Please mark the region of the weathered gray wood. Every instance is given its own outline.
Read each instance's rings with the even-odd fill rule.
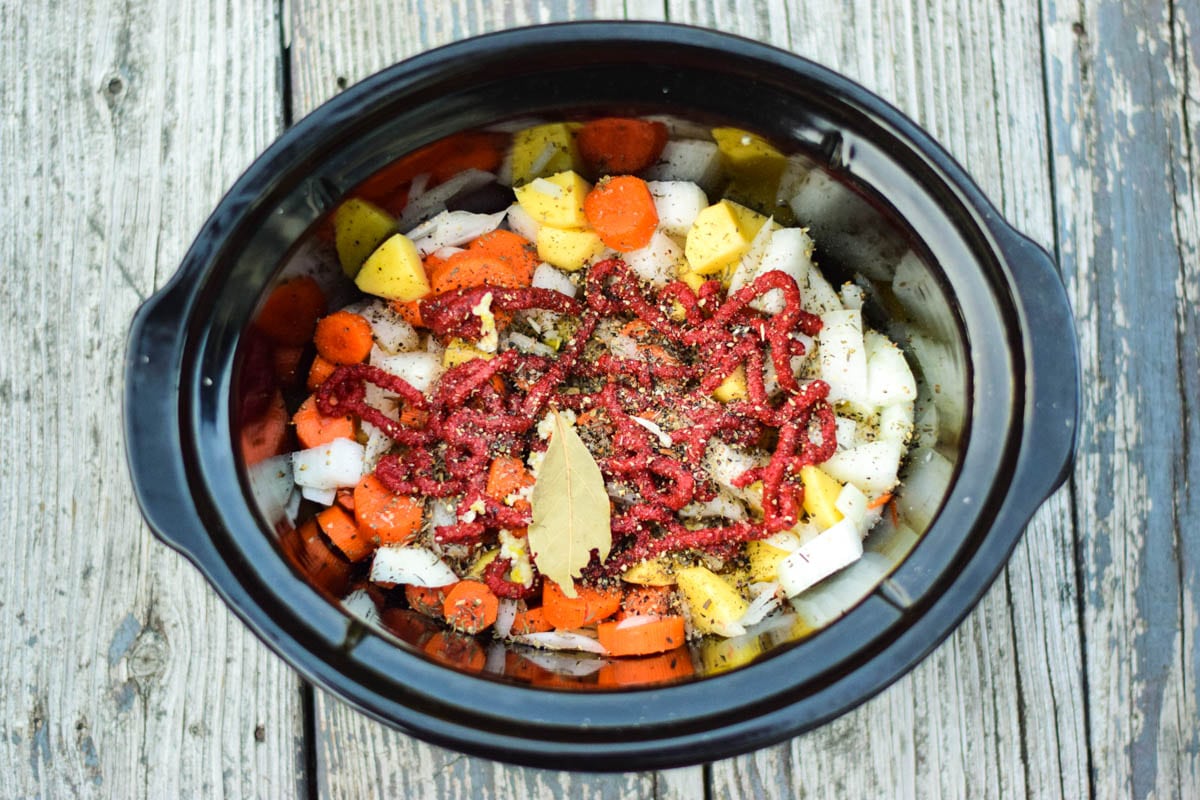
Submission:
[[[280,129],[278,28],[269,5],[138,1],[126,3],[4,4],[0,11],[0,109],[0,171],[6,218],[0,230],[0,413],[9,445],[0,465],[0,538],[5,545],[0,581],[0,797],[279,797],[302,794],[299,682],[232,616],[191,565],[154,540],[140,519],[130,491],[121,439],[122,368],[129,320],[137,304],[173,273],[184,249],[225,188]]]
[[[978,796],[1075,796],[1085,790],[1087,754],[1082,719],[1082,677],[1075,598],[1069,498],[1064,491],[1051,500],[1034,521],[1005,574],[959,631],[924,664],[875,701],[831,725],[782,746],[713,765],[713,797],[785,797],[797,790],[819,796],[831,785],[849,796],[961,796],[965,787]],[[671,19],[711,25],[793,49],[861,81],[922,123],[966,166],[1010,219],[1047,246],[1053,245],[1052,198],[1046,169],[1046,140],[1037,11],[1021,5],[942,2],[917,5],[885,1],[864,3],[787,2],[785,24],[775,3],[744,3],[732,11],[725,4],[669,3]]]
[[[1196,479],[1200,332],[1197,316],[1200,185],[1197,180],[1197,3],[1145,2],[1136,7],[1104,1],[1076,3],[1044,2],[1051,141],[1059,156],[1053,163],[1061,260],[1078,310],[1084,377],[1084,420],[1076,478],[1093,786],[1096,796],[1193,797],[1200,795],[1200,722],[1197,681],[1198,576]]]
[[[704,793],[699,768],[655,776],[652,772],[620,775],[590,775],[516,768],[426,745],[370,721],[320,691],[316,696],[318,783],[322,796],[355,798],[372,795],[395,797],[477,797],[682,798]],[[622,17],[624,10],[622,3],[517,3],[499,4],[462,2],[426,3],[360,2],[337,7],[321,3],[296,1],[293,6],[292,39],[293,111],[298,118],[343,87],[407,56],[472,34],[525,24],[594,17]],[[654,8],[642,7],[634,12],[643,19],[654,14]]]

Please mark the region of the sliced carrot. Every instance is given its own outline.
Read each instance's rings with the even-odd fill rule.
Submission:
[[[374,343],[373,332],[370,323],[361,315],[342,310],[335,312],[319,320],[314,335],[314,341],[319,355],[329,361],[339,365],[356,364],[365,360],[369,354]]]
[[[311,518],[296,528],[287,528],[280,531],[280,544],[289,561],[319,589],[335,597],[343,597],[349,587],[354,567],[321,536],[316,521]]]
[[[602,118],[585,123],[575,135],[580,154],[595,175],[613,175],[637,172],[650,166],[659,158],[668,138],[668,130],[663,122],[623,118]]]
[[[420,300],[408,301],[410,302],[394,301],[391,302],[391,308],[405,320],[415,327],[425,327],[421,316],[420,305]]]
[[[409,584],[405,586],[405,596],[411,608],[429,617],[441,619],[443,614],[443,605],[450,586],[442,587],[420,587]]]
[[[619,610],[622,594],[619,588],[606,589],[594,588],[579,584],[575,584],[576,598],[568,598],[554,581],[544,580],[542,597],[545,619],[556,629],[574,629],[609,618]]]
[[[273,357],[274,373],[280,385],[287,388],[294,387],[299,381],[301,373],[300,366],[306,350],[304,346],[277,345],[273,350]]]
[[[527,285],[532,281],[533,274],[540,262],[536,245],[514,232],[499,229],[481,235],[470,244],[468,249],[491,255],[504,264]]]
[[[599,687],[624,687],[671,682],[692,676],[695,670],[687,647],[679,647],[672,651],[652,656],[615,659],[600,669],[597,676]]]
[[[326,299],[322,290],[313,278],[304,276],[286,281],[275,288],[264,304],[254,322],[256,327],[275,342],[286,345],[297,346],[305,345],[312,339],[318,319],[326,312]]]
[[[616,657],[627,656],[648,655],[672,650],[685,643],[685,625],[682,615],[668,615],[624,627],[622,622],[600,622],[597,627],[598,640],[608,651],[609,655]]]
[[[369,555],[376,548],[369,538],[360,531],[353,518],[345,509],[335,505],[325,509],[317,514],[316,519],[321,529],[335,546],[351,561],[358,561]]]
[[[359,528],[367,537],[381,545],[402,545],[412,540],[421,529],[423,514],[423,503],[414,497],[396,494],[379,480],[373,473],[363,478],[354,489],[354,515]]]
[[[670,614],[673,588],[665,586],[648,586],[632,585],[625,593],[617,619],[621,620],[628,616],[642,615],[659,616],[665,616]]]
[[[533,486],[535,480],[521,459],[508,456],[500,456],[493,459],[490,465],[485,490],[485,495],[503,504],[510,495],[518,494],[528,487]],[[528,500],[518,499],[513,503],[513,507],[520,510],[529,507]]]
[[[497,620],[499,601],[495,594],[482,581],[464,580],[454,585],[447,595],[443,607],[443,612],[447,622],[455,629],[466,634],[475,634],[491,626]]]
[[[629,252],[646,246],[650,241],[658,224],[658,217],[654,202],[645,181],[631,175],[624,175],[600,181],[588,194],[584,203],[584,209],[588,222],[606,245],[620,252]]]
[[[336,491],[336,503],[347,511],[353,513],[355,509],[354,494],[353,490],[343,488]]]
[[[869,511],[885,505],[892,500],[892,493],[885,493],[869,502],[866,507]]]
[[[645,338],[650,332],[650,325],[643,320],[636,318],[622,325],[619,331],[621,335],[629,337],[638,340]]]
[[[485,285],[506,288],[526,288],[531,282],[515,269],[506,259],[487,252],[468,249],[454,254],[429,274],[432,293],[436,295],[455,290]]]
[[[306,383],[306,386],[310,392],[315,391],[337,369],[337,365],[323,358],[318,354],[314,359],[309,371]]]
[[[380,618],[384,627],[402,640],[417,648],[422,648],[431,638],[442,630],[438,623],[423,614],[407,609],[393,606],[386,607],[381,611]]]
[[[310,396],[301,405],[293,417],[293,421],[299,441],[304,448],[310,448],[329,443],[338,438],[354,438],[354,424],[350,417],[332,417],[321,414],[316,404],[315,396]]]
[[[247,466],[251,466],[281,453],[286,449],[288,416],[284,398],[277,388],[272,394],[263,414],[254,419],[245,421],[241,424],[240,435],[242,456]]]
[[[503,158],[503,153],[509,138],[501,133],[477,131],[462,133],[442,141],[436,161],[431,170],[432,176],[436,182],[441,183],[468,169],[476,169],[494,173],[498,168]]]
[[[515,615],[511,631],[512,636],[551,631],[554,627],[545,619],[545,613],[542,607],[519,610]]]
[[[473,637],[452,631],[443,630],[435,634],[424,644],[423,651],[429,656],[452,667],[468,671],[477,672],[482,670],[486,664],[487,658],[482,645]]]
[[[405,401],[401,403],[399,419],[402,424],[408,427],[415,428],[424,428],[428,420],[429,413],[422,410]]]

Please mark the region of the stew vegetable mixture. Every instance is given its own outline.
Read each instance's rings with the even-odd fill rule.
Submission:
[[[388,592],[402,605],[461,633],[485,634],[538,647],[625,657],[670,652],[692,637],[737,637],[863,555],[863,539],[883,514],[894,514],[893,494],[912,429],[916,382],[899,347],[863,322],[863,290],[851,282],[835,290],[813,262],[814,243],[787,203],[808,170],[757,136],[737,129],[670,128],[658,119],[609,118],[459,135],[370,180],[332,219],[332,248],[359,297],[330,314],[328,289],[309,276],[290,279],[269,297],[255,326],[307,367],[307,398],[289,416],[299,448],[289,454],[291,479],[316,510],[300,531],[330,543],[349,562],[367,564],[370,592]],[[243,434],[248,462],[288,449],[291,435],[255,437]]]

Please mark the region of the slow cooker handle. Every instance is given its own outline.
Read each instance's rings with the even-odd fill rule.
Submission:
[[[1016,477],[1039,503],[1057,489],[1068,476],[1076,448],[1080,397],[1080,368],[1076,334],[1069,299],[1053,258],[1046,250],[1019,232],[1009,229],[1003,231],[1002,248],[1016,280],[1018,298],[1026,316],[1026,325],[1037,334],[1032,340],[1027,371],[1029,394],[1026,407],[1026,442],[1031,444],[1022,454]]]
[[[150,527],[160,540],[195,560],[194,544],[205,539],[204,529],[190,494],[181,439],[180,414],[180,384],[184,334],[182,322],[191,294],[178,274],[175,280],[145,302],[135,314],[129,335],[125,367],[124,420],[127,455],[135,496]]]

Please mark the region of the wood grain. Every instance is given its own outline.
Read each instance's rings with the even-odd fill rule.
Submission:
[[[301,785],[299,683],[228,611],[191,565],[152,538],[132,501],[121,440],[122,369],[128,324],[135,307],[173,272],[190,239],[228,184],[280,130],[278,28],[274,13],[260,5],[137,1],[122,3],[4,5],[1,11],[0,158],[7,211],[1,239],[0,403],[10,448],[0,463],[0,536],[7,549],[0,576],[0,796],[7,797],[275,797],[297,794]]]
[[[1137,9],[1118,2],[1044,3],[1047,75],[1057,203],[1060,256],[1077,308],[1084,376],[1084,411],[1080,455],[1075,468],[1093,789],[1097,796],[1188,797],[1200,796],[1200,733],[1197,680],[1197,495],[1191,482],[1197,474],[1197,371],[1198,207],[1195,25],[1200,24],[1200,10],[1195,3],[1142,3]]]

